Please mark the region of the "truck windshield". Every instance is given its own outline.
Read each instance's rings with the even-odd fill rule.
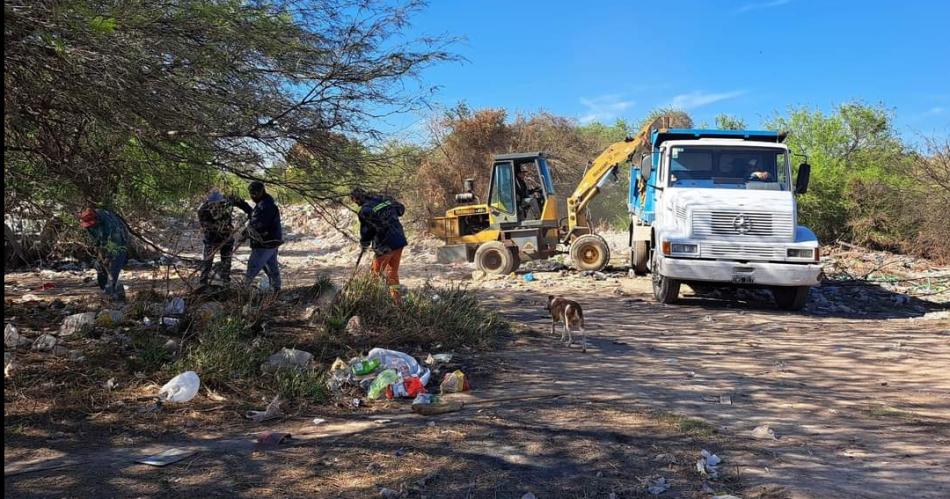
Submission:
[[[789,190],[786,150],[777,148],[731,147],[716,146],[674,146],[670,150],[669,187],[736,188],[740,189]]]

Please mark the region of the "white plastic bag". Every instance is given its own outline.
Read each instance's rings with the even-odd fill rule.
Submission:
[[[166,402],[170,402],[181,403],[190,401],[198,392],[200,385],[200,380],[197,374],[193,371],[187,371],[174,377],[160,389],[159,394],[160,398]]]
[[[424,387],[428,383],[431,373],[428,368],[424,368],[411,356],[402,352],[378,348],[374,348],[368,352],[367,359],[378,359],[380,362],[380,370],[390,368],[395,370],[400,376],[404,378],[412,376],[418,376]]]

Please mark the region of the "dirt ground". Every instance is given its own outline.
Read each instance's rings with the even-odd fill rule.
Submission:
[[[730,494],[740,497],[949,497],[950,489],[950,322],[940,304],[870,302],[847,313],[831,308],[802,313],[781,312],[760,299],[721,300],[695,296],[685,286],[683,304],[663,307],[649,297],[649,278],[631,278],[618,271],[601,280],[572,273],[536,272],[532,283],[522,277],[472,282],[470,265],[435,265],[409,254],[404,265],[405,285],[464,282],[516,325],[495,351],[454,353],[472,379],[473,391],[458,396],[470,404],[459,413],[429,417],[412,415],[406,402],[387,402],[368,408],[316,407],[261,426],[205,395],[167,415],[142,414],[134,401],[100,408],[93,390],[77,408],[25,396],[15,377],[5,382],[5,493],[13,497],[270,496],[293,497],[521,497],[529,491],[539,497],[653,497],[647,487],[663,477],[671,486],[658,497],[707,497]],[[564,294],[585,307],[589,349],[563,346],[551,335],[543,304],[547,294]],[[311,282],[318,269],[343,280],[350,270],[313,257],[315,241],[300,241],[284,249],[285,290]],[[131,463],[134,457],[170,447],[194,449],[199,452],[164,469]],[[56,296],[81,299],[95,294],[91,284],[56,275]],[[253,446],[254,435],[263,430],[290,432],[291,442],[271,447]],[[5,274],[6,299],[17,299],[11,281],[28,288],[43,280],[34,273]],[[704,448],[722,459],[716,478],[701,476],[696,467]],[[25,460],[59,459],[57,469],[19,473]],[[109,375],[87,358],[83,374],[99,384]],[[132,288],[148,286],[155,273],[145,270],[130,273]],[[535,395],[539,398],[471,405],[480,400]],[[752,431],[763,424],[774,430],[774,438],[756,438]],[[55,390],[57,362],[46,362],[51,392]]]

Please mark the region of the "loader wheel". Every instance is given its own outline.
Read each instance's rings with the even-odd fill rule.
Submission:
[[[481,270],[490,275],[506,275],[513,272],[519,262],[518,258],[509,248],[499,241],[490,241],[479,246],[476,251],[474,259],[477,269]]]
[[[586,271],[590,270],[597,271],[604,269],[609,262],[609,248],[606,242],[602,237],[592,234],[588,234],[580,237],[574,241],[570,248],[570,255],[574,265],[579,270]]]
[[[644,275],[648,272],[649,250],[649,241],[635,241],[632,246],[631,253],[631,267],[636,275]]]

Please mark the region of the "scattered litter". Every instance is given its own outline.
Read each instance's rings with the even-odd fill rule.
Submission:
[[[266,421],[284,416],[280,408],[281,401],[279,395],[278,395],[273,398],[264,411],[260,411],[250,410],[245,413],[245,417],[257,423],[261,423]]]
[[[119,310],[103,310],[95,317],[95,325],[102,327],[114,327],[120,324],[124,321],[124,314]]]
[[[534,274],[529,272],[523,276],[523,280],[526,282],[532,282],[536,280]]]
[[[412,402],[412,411],[424,415],[434,415],[459,411],[464,407],[463,402],[446,400],[437,395],[429,394],[420,394]]]
[[[7,323],[4,330],[4,344],[6,348],[15,349],[20,346],[25,346],[31,344],[30,340],[24,336],[20,335],[18,329],[13,324]]]
[[[109,378],[104,384],[105,389],[110,391],[114,389],[118,386],[118,384],[115,379],[116,378]]]
[[[55,283],[51,282],[45,282],[40,286],[34,289],[36,291],[45,291],[47,290],[54,289],[58,286]]]
[[[361,318],[357,315],[353,315],[347,322],[345,329],[346,333],[352,335],[358,335],[362,334],[364,330]]]
[[[704,449],[701,452],[701,456],[697,462],[696,467],[698,472],[703,476],[707,476],[714,479],[718,477],[718,471],[717,466],[723,461],[716,455]]]
[[[161,325],[168,329],[173,329],[177,328],[180,323],[180,319],[173,317],[162,317],[161,321]]]
[[[314,418],[311,422],[315,425],[320,425],[325,423],[326,421],[326,419],[320,418]]]
[[[769,427],[769,425],[761,425],[754,428],[751,433],[753,438],[763,440],[777,440],[774,430]]]
[[[370,374],[377,370],[381,363],[379,359],[363,359],[355,362],[350,365],[350,370],[354,375],[361,376]]]
[[[713,320],[712,316],[710,315],[705,315],[703,319],[704,322],[712,322]]]
[[[184,314],[185,310],[185,302],[183,298],[179,297],[175,297],[166,304],[163,310],[163,315],[178,316]]]
[[[48,334],[43,334],[34,340],[32,345],[32,349],[38,351],[51,351],[57,344],[58,340],[55,336]]]
[[[440,389],[441,393],[456,393],[471,390],[467,379],[462,370],[456,370],[456,371],[448,373],[444,376],[442,383],[440,385]]]
[[[378,359],[380,363],[380,367],[384,369],[393,369],[402,377],[417,376],[422,380],[423,385],[427,385],[431,374],[429,369],[422,367],[415,358],[402,352],[380,348],[374,348],[368,352],[367,359]]]
[[[262,366],[262,371],[266,373],[272,373],[282,368],[289,368],[304,369],[309,365],[314,355],[307,352],[291,348],[282,348],[281,350],[271,355]]]
[[[21,302],[25,302],[40,301],[40,297],[36,295],[31,293],[28,293],[21,296],[20,299]]]
[[[380,372],[373,381],[368,390],[367,397],[372,400],[375,400],[386,393],[387,388],[392,384],[400,380],[400,376],[395,369],[390,368]]]
[[[652,481],[648,482],[648,492],[653,495],[659,495],[666,491],[670,488],[671,483],[664,478],[663,476]]]
[[[275,446],[284,442],[292,437],[290,433],[270,431],[266,431],[261,433],[260,433],[256,441],[259,446]]]
[[[200,380],[197,374],[193,371],[187,371],[174,377],[159,390],[159,396],[163,401],[168,402],[181,403],[190,401],[197,393],[200,386]]]
[[[59,336],[69,336],[77,333],[81,334],[93,328],[96,322],[97,316],[95,312],[85,312],[83,313],[74,314],[65,318],[63,323],[59,331]]]
[[[197,453],[197,450],[193,449],[172,448],[157,454],[141,459],[134,461],[137,463],[149,465],[158,467],[162,467],[180,461]]]
[[[440,363],[447,363],[451,361],[454,355],[450,353],[441,353],[439,354],[429,354],[425,360],[425,364],[430,365],[434,365]]]
[[[722,405],[732,405],[733,401],[731,395],[727,394],[724,394],[719,396],[719,403]]]

